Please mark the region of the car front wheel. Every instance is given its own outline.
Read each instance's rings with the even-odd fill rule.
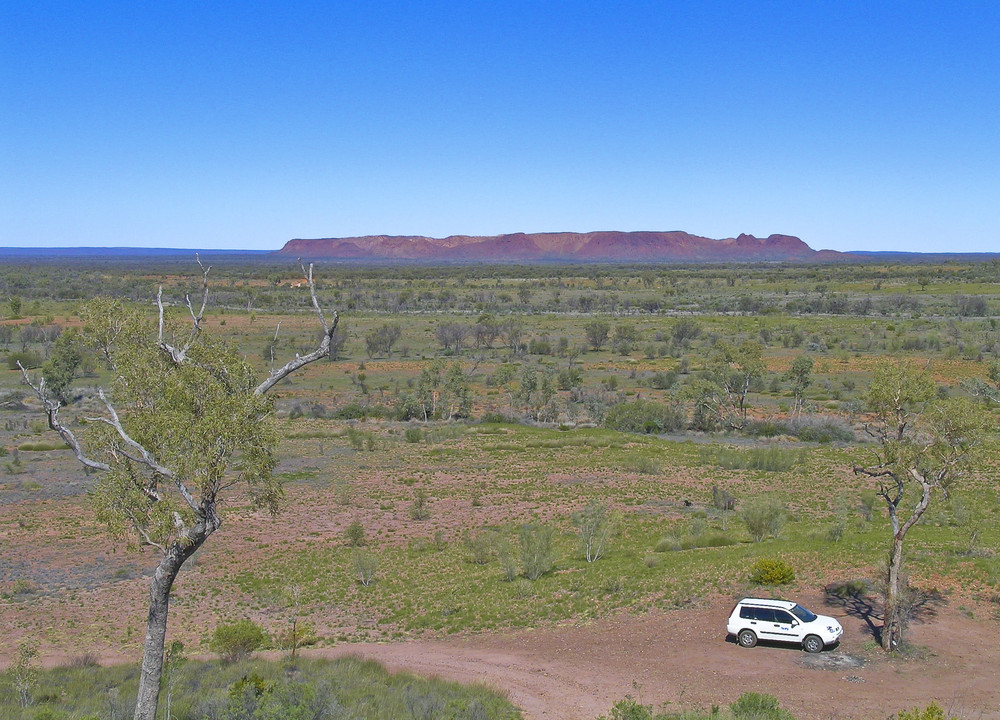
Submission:
[[[752,630],[746,629],[739,632],[738,639],[739,643],[742,647],[751,648],[757,644],[757,636]]]
[[[808,635],[803,642],[803,647],[806,652],[813,653],[818,653],[822,651],[824,647],[824,644],[821,638],[815,635]]]

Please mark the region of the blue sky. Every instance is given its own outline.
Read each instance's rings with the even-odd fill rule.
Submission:
[[[275,249],[291,238],[372,234],[492,234],[523,231],[680,230],[717,238],[748,234],[795,234],[817,249],[1000,252],[1000,8],[998,2],[475,2],[172,3],[20,2],[0,2],[0,246],[126,246]]]

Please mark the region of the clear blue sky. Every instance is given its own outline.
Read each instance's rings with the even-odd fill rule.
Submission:
[[[1000,2],[758,2],[358,1],[299,3],[0,1],[0,246],[134,246],[278,249],[288,238],[384,234],[493,234],[518,231],[681,230],[717,238],[748,234],[797,234],[814,248],[937,251],[1000,251]]]

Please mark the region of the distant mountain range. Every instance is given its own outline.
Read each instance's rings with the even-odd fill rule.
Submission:
[[[785,262],[802,263],[843,262],[873,262],[916,263],[956,261],[994,261],[1000,259],[1000,253],[930,253],[883,251],[852,251],[814,250],[796,236],[774,234],[764,239],[741,233],[737,238],[713,239],[680,231],[662,232],[625,232],[609,231],[582,233],[518,233],[490,236],[453,236],[439,239],[422,236],[372,236],[289,240],[280,250],[144,248],[140,247],[68,247],[52,248],[0,247],[0,261],[17,263],[71,261],[112,262],[187,261],[197,253],[208,263],[218,255],[240,262],[265,263],[287,256],[342,263],[396,263],[400,262],[447,263],[606,262],[617,263]]]
[[[490,236],[452,236],[440,239],[421,236],[373,236],[290,240],[278,253],[314,258],[371,261],[387,260],[433,262],[519,262],[542,261],[580,262],[639,262],[834,261],[845,258],[843,253],[825,250],[816,251],[795,236],[773,234],[764,239],[743,233],[735,238],[716,240],[679,231],[663,232],[624,232],[608,231],[583,233],[518,233]]]

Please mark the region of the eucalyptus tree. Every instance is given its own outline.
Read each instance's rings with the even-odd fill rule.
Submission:
[[[209,296],[209,270],[200,264],[203,274],[200,310],[186,297],[189,320],[181,323],[167,321],[162,287],[156,297],[158,320],[122,301],[100,298],[88,303],[83,314],[83,337],[103,360],[111,374],[110,385],[98,391],[102,413],[88,419],[80,435],[60,415],[62,405],[43,378],[34,381],[23,367],[23,376],[42,403],[51,429],[58,433],[85,467],[100,472],[93,495],[96,517],[105,524],[113,538],[154,550],[158,560],[150,583],[148,615],[135,712],[135,720],[155,720],[160,689],[171,587],[181,568],[221,526],[220,503],[229,495],[244,491],[254,507],[276,512],[283,492],[273,474],[277,441],[269,392],[279,381],[328,354],[339,319],[335,311],[328,320],[317,299],[312,267],[300,265],[323,333],[315,349],[273,369],[261,381],[237,349],[206,332],[202,322]]]
[[[874,481],[877,495],[886,503],[892,534],[887,569],[884,619],[881,642],[885,651],[896,651],[902,643],[905,620],[905,583],[902,573],[904,542],[909,531],[916,525],[930,505],[935,494],[947,494],[956,482],[974,470],[981,459],[983,447],[996,432],[996,419],[980,404],[967,399],[939,400],[933,381],[927,372],[918,370],[911,365],[886,359],[877,364],[865,400],[871,418],[865,429],[874,441],[864,455],[854,463],[853,471]]]

